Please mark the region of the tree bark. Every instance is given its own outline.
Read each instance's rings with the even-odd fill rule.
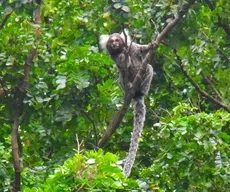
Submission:
[[[21,156],[20,151],[21,153],[19,146],[21,146],[19,131],[20,121],[21,116],[22,118],[24,101],[29,82],[29,78],[31,69],[31,65],[37,53],[37,49],[36,48],[32,48],[29,52],[25,61],[24,68],[24,76],[20,86],[18,88],[18,97],[16,103],[17,101],[16,111],[12,127],[11,137],[12,153],[12,154],[15,176],[12,186],[12,190],[13,192],[17,192],[21,191]],[[35,10],[34,20],[35,24],[40,24],[41,19],[40,16],[40,5],[37,5],[37,7]],[[37,36],[36,40],[38,40],[40,35],[40,31],[38,27],[36,31],[36,36]]]

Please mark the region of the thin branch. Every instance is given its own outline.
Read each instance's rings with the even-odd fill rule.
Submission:
[[[220,94],[215,87],[211,80],[208,76],[206,76],[204,72],[201,72],[202,77],[204,78],[205,82],[207,82],[209,86],[215,94],[218,100],[221,101],[222,101],[221,95]]]
[[[168,24],[158,36],[156,40],[154,41],[158,44],[160,44],[162,40],[171,30],[183,17],[188,10],[190,6],[194,4],[195,2],[195,0],[189,0],[187,4],[183,5],[181,11],[179,11],[179,12],[172,21],[168,23]]]
[[[77,189],[76,188],[76,192],[82,192],[84,189],[86,185],[87,184],[82,184],[82,186]]]
[[[230,62],[230,58],[219,48],[216,50],[219,51],[220,55],[221,53],[222,55],[229,64]]]
[[[223,22],[221,17],[217,14],[218,18],[218,22],[219,24],[224,30],[229,37],[230,35],[230,29],[229,25]],[[209,9],[210,7],[210,10],[214,11],[215,9],[215,8],[211,0],[206,0],[206,4],[207,2]]]
[[[111,136],[116,130],[120,124],[128,109],[134,94],[138,87],[140,87],[141,81],[141,77],[143,77],[144,73],[145,73],[147,64],[148,64],[151,57],[154,52],[154,51],[161,42],[162,40],[171,30],[183,17],[188,10],[191,5],[194,4],[195,0],[189,0],[188,3],[183,6],[181,10],[175,18],[169,23],[168,24],[158,36],[154,42],[153,40],[153,50],[148,52],[144,60],[143,61],[142,66],[138,72],[134,80],[132,89],[127,93],[125,95],[124,99],[124,103],[121,109],[116,114],[113,119],[110,123],[107,129],[102,137],[99,141],[98,143],[98,147],[103,147],[107,142]]]
[[[76,136],[77,150],[78,155],[79,154],[84,150],[81,150],[81,146],[83,145],[83,141],[79,141],[79,139],[78,134],[74,135]]]
[[[99,34],[98,33],[94,33],[94,34],[96,38],[97,47],[100,53],[101,51],[102,53],[102,49],[100,45],[100,41]]]
[[[92,125],[94,134],[95,136],[95,142],[97,146],[98,140],[97,135],[97,131],[96,126],[94,122],[89,115],[85,112],[83,111],[85,110],[81,109],[82,114],[85,116]]]
[[[211,96],[206,92],[200,88],[200,86],[196,83],[185,69],[183,64],[181,60],[176,51],[175,49],[174,51],[176,56],[179,63],[179,65],[182,71],[185,76],[190,82],[199,93],[206,98],[211,102],[222,108],[228,112],[230,113],[230,107],[229,107],[225,104],[220,101],[219,101]]]
[[[98,143],[98,147],[100,147],[100,148],[104,146],[112,135],[116,130],[119,126],[128,109],[131,102],[132,98],[133,97],[129,96],[125,99],[125,101],[121,109],[116,113],[114,117],[110,123],[108,127],[105,131],[103,136],[101,138]]]
[[[3,80],[0,78],[0,86],[1,84],[0,91],[0,96],[2,96],[2,95],[6,97],[7,98],[9,98],[7,92],[8,94],[8,90],[5,89],[7,88],[5,88]]]
[[[8,13],[4,15],[4,16],[1,22],[0,26],[0,30],[3,29],[3,28],[5,25],[10,16],[13,12],[14,11],[12,11]]]

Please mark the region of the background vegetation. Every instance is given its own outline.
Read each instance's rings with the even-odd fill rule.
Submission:
[[[98,150],[97,144],[114,115],[120,108],[123,101],[121,91],[118,85],[116,68],[108,56],[100,50],[98,41],[101,34],[120,32],[123,26],[127,27],[135,41],[141,43],[148,43],[155,39],[158,35],[187,1],[145,0],[134,0],[130,1],[120,0],[80,0],[43,0],[2,0],[0,10],[0,154],[0,191],[134,191],[217,191],[221,192],[228,191],[230,187],[230,45],[230,30],[229,25],[230,5],[227,0],[203,0],[195,1],[183,18],[170,32],[157,49],[152,63],[156,74],[152,83],[151,91],[146,99],[147,115],[144,129],[135,165],[130,178],[126,179],[122,173],[119,160],[125,158],[129,145],[133,117],[131,107],[119,127],[102,149]]]

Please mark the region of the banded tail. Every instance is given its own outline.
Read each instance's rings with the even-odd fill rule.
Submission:
[[[141,136],[145,119],[146,109],[144,102],[144,96],[139,96],[135,98],[134,99],[134,125],[132,134],[131,139],[130,147],[129,148],[129,152],[124,164],[123,171],[123,172],[127,178],[130,175],[135,159],[139,144],[139,139]]]

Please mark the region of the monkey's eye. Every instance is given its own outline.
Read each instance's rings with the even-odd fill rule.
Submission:
[[[119,39],[117,38],[113,40],[115,41],[113,42],[119,42]]]

